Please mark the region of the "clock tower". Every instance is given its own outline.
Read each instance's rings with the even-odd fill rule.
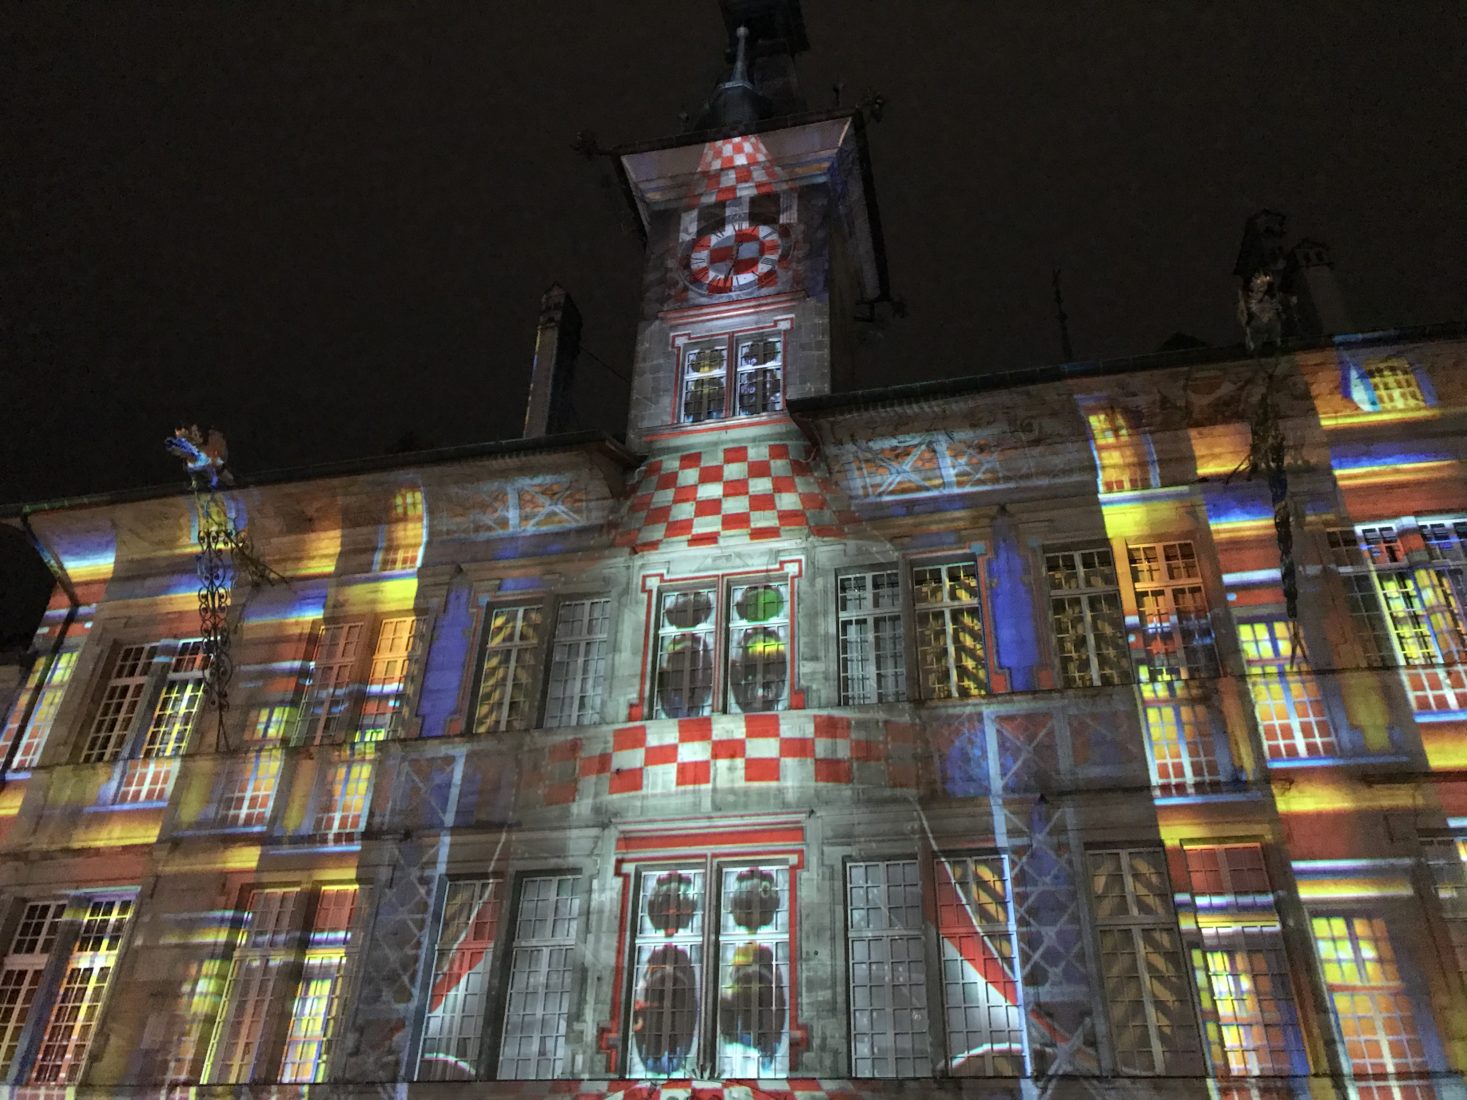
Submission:
[[[628,436],[629,445],[651,455],[689,445],[708,432],[763,435],[789,428],[785,404],[791,398],[832,392],[851,379],[854,317],[860,303],[885,296],[886,280],[861,114],[853,110],[807,111],[797,92],[793,60],[808,47],[798,0],[720,0],[729,37],[730,73],[714,90],[692,133],[616,150],[617,162],[647,244]]]

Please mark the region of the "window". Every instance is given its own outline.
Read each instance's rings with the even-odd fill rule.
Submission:
[[[80,755],[81,763],[110,762],[118,757],[135,726],[147,692],[153,664],[160,651],[160,644],[123,645],[116,653],[109,677]]]
[[[1138,674],[1143,683],[1217,677],[1219,670],[1212,627],[1198,561],[1191,541],[1128,546],[1131,576],[1136,592],[1140,629],[1140,650],[1135,654]]]
[[[716,1076],[736,1078],[784,1077],[789,1071],[790,921],[790,870],[785,863],[742,865],[704,862],[644,869],[638,877],[627,1044],[631,1077],[694,1076],[699,1066],[716,1065]]]
[[[354,675],[360,656],[364,623],[332,623],[321,628],[312,660],[307,662],[305,703],[298,739],[302,744],[315,745],[338,743],[346,739],[348,726],[353,716]]]
[[[11,772],[28,770],[36,766],[53,724],[76,663],[77,649],[64,649],[55,655],[54,661],[47,658],[39,658],[31,669],[24,688],[16,699],[0,736],[0,763],[18,736],[20,742],[10,766]],[[25,718],[26,708],[33,698],[37,699],[22,733],[19,726]]]
[[[610,620],[610,602],[607,598],[564,600],[558,608],[547,692],[545,725],[552,728],[600,723],[602,717],[602,696],[607,668]]]
[[[1001,855],[939,857],[933,863],[947,1073],[956,1076],[1024,1076],[1027,1072],[1026,1029],[1020,982],[1017,976],[1015,927],[1009,898],[1007,860]],[[924,905],[919,863],[911,860],[848,863],[847,869],[847,910],[849,945],[852,1071],[856,1077],[923,1077],[932,1075],[924,942]]]
[[[917,657],[922,698],[933,700],[979,697],[988,691],[982,608],[976,562],[918,565],[912,569],[913,598],[916,621]]]
[[[277,747],[264,746],[250,749],[230,762],[226,770],[223,795],[219,803],[218,820],[227,827],[242,828],[260,828],[267,825],[283,766],[283,751]]]
[[[341,842],[355,839],[364,827],[371,792],[375,761],[371,756],[349,757],[333,762],[327,771],[321,804],[315,819],[314,832],[327,842]]]
[[[320,628],[303,673],[303,706],[295,741],[304,745],[371,744],[400,734],[421,633],[421,621],[408,616],[380,619],[369,657],[364,643],[370,636],[367,624],[361,622],[329,623]]]
[[[1199,983],[1214,1035],[1214,1064],[1221,1076],[1284,1076],[1308,1071],[1280,924],[1261,847],[1257,843],[1185,848],[1201,940],[1200,949],[1194,953]]]
[[[1464,568],[1467,557],[1467,519],[1458,517],[1423,521],[1419,527],[1427,562],[1413,566],[1396,525],[1380,525],[1332,530],[1328,536],[1332,559],[1347,592],[1365,664],[1380,667],[1399,666],[1414,708],[1420,711],[1452,710],[1467,706],[1467,627],[1463,627],[1467,596]]]
[[[1293,630],[1286,620],[1239,623],[1239,639],[1247,670],[1249,687],[1267,755],[1270,760],[1331,756],[1337,752],[1337,745],[1328,721],[1319,685],[1313,673],[1295,648]]]
[[[1459,837],[1438,837],[1422,840],[1424,853],[1450,939],[1453,958],[1449,960],[1467,978],[1467,839]]]
[[[542,641],[543,608],[537,604],[522,606],[492,606],[488,608],[489,622],[484,641],[484,657],[478,697],[475,731],[494,732],[531,729],[534,724],[535,697],[538,681],[538,658]]]
[[[949,1072],[954,1075],[1023,1076],[1028,1072],[1025,1015],[1017,966],[1017,945],[1006,857],[995,855],[940,858],[936,861],[937,906]]]
[[[1130,661],[1126,645],[1124,616],[1112,552],[1105,547],[1046,552],[1046,569],[1049,583],[1051,616],[1059,661],[1058,668],[1062,687],[1124,684],[1131,679]]]
[[[1195,684],[1174,681],[1139,684],[1139,697],[1147,730],[1152,779],[1160,794],[1167,796],[1188,794],[1221,780],[1222,771],[1218,756],[1214,715],[1206,700],[1199,695]]]
[[[1315,916],[1311,921],[1327,994],[1332,1005],[1351,1072],[1359,1078],[1428,1072],[1429,1068],[1416,1025],[1410,999],[1399,971],[1385,918],[1353,915]],[[1435,1089],[1427,1083],[1419,1086],[1362,1083],[1356,1086],[1361,1098],[1403,1100],[1435,1096]]]
[[[893,570],[844,572],[837,577],[840,695],[841,706],[903,701],[906,697],[904,642],[901,605],[902,597],[899,571]]]
[[[847,867],[847,903],[852,1059],[852,1074],[857,1077],[929,1077],[931,1072],[925,957],[923,903],[919,867],[916,860],[850,863]]]
[[[464,1081],[477,1077],[487,1013],[488,984],[499,915],[498,880],[489,878],[449,882],[445,894],[431,972],[418,1064],[418,1079]]]
[[[350,961],[359,899],[357,886],[326,886],[314,891],[302,888],[259,888],[251,890],[206,1063],[205,1083],[236,1084],[273,1081],[309,1083],[326,1080]]]
[[[562,1076],[566,1071],[566,1031],[579,930],[581,900],[577,875],[536,876],[523,880],[515,922],[498,1075],[502,1079],[546,1079]]]
[[[685,344],[680,349],[682,380],[681,421],[688,423],[777,412],[783,408],[784,335],[780,332],[768,331],[727,336]]]
[[[277,698],[259,707],[246,729],[242,753],[230,759],[224,768],[218,797],[215,802],[217,823],[228,828],[262,828],[268,824],[276,793],[279,787],[285,759],[283,745],[292,730],[299,727],[303,710],[302,701],[310,674],[310,659],[318,640],[313,633],[307,640],[303,658],[295,676],[294,693],[288,702]]]
[[[363,668],[365,625],[361,623],[333,623],[321,628],[313,660],[308,662],[299,740],[306,744],[341,746],[326,758],[313,825],[314,832],[329,841],[352,840],[364,826],[375,767],[375,746],[401,732],[420,631],[420,621],[411,616],[381,619],[369,658]],[[253,776],[259,782],[235,789],[239,802],[259,808],[267,800],[266,785],[278,779],[279,764],[262,755]],[[255,812],[253,821],[269,809]]]
[[[789,582],[781,577],[728,584],[726,606],[718,606],[719,586],[664,588],[657,593],[658,623],[654,661],[653,708],[655,717],[699,717],[723,708],[730,713],[760,713],[786,709],[789,695],[790,595]]]
[[[1122,1074],[1151,1075],[1185,1075],[1201,1073],[1201,1058],[1192,999],[1173,911],[1164,854],[1161,849],[1135,848],[1091,851],[1089,864],[1103,979],[1117,1067]]]
[[[90,1043],[97,1028],[133,909],[131,897],[79,895],[67,902],[61,900],[28,902],[23,908],[0,974],[0,1036],[5,1064],[13,1068],[25,1052],[20,1047],[27,1022],[37,1013],[46,1021],[37,1044],[29,1081],[38,1084],[76,1084],[82,1076]],[[64,970],[52,965],[59,955],[65,959]],[[48,987],[47,971],[52,971],[54,986]]]
[[[198,710],[204,696],[208,658],[203,640],[181,642],[170,659],[162,690],[135,759],[129,760],[116,799],[122,803],[148,803],[166,801],[177,772],[178,758],[183,753]]]

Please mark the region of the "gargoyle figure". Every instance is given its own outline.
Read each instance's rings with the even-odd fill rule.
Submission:
[[[226,487],[234,482],[226,467],[228,453],[225,438],[217,429],[210,429],[206,440],[197,425],[177,428],[173,436],[164,440],[165,448],[183,462],[195,486],[199,488],[201,483],[210,490],[217,489],[222,482]]]
[[[1282,339],[1283,315],[1283,303],[1276,277],[1269,272],[1260,271],[1253,274],[1244,286],[1240,287],[1238,301],[1238,318],[1245,331],[1245,347],[1251,352],[1256,351],[1270,343],[1276,344]]]

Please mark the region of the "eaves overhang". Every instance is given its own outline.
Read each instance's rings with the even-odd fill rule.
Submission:
[[[1241,345],[1225,347],[1187,349],[1134,356],[1018,368],[938,380],[789,399],[788,410],[798,419],[817,419],[822,416],[890,407],[894,408],[1032,386],[1174,368],[1250,361],[1255,357]],[[1429,325],[1284,342],[1279,351],[1284,355],[1338,349],[1424,343],[1467,338],[1467,322],[1443,322]]]
[[[532,438],[476,443],[414,452],[350,459],[314,465],[282,468],[250,475],[237,475],[231,488],[246,489],[307,482],[470,461],[501,460],[508,462],[534,455],[589,455],[610,479],[615,472],[630,471],[638,466],[642,460],[615,438],[598,432],[579,432]],[[186,495],[187,490],[174,483],[166,486],[149,486],[30,502],[0,504],[0,522],[15,524],[24,516],[148,501]]]

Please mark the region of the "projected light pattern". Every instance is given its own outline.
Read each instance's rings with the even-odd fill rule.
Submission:
[[[1467,959],[1467,818],[1456,783],[1467,759],[1467,500],[1452,429],[1466,393],[1410,350],[1344,364],[1330,352],[1287,359],[1279,419],[1295,446],[1289,489],[1300,600],[1291,615],[1269,486],[1245,477],[1252,363],[1158,371],[1114,386],[1100,372],[970,397],[894,397],[826,413],[798,405],[808,327],[788,300],[766,310],[751,296],[732,314],[709,305],[659,345],[669,389],[646,455],[589,460],[549,446],[465,481],[452,464],[240,492],[262,550],[291,580],[236,602],[234,706],[220,734],[200,722],[204,661],[189,600],[187,515],[155,502],[103,538],[84,517],[66,557],[91,585],[63,635],[68,604],[53,607],[0,742],[16,751],[0,801],[0,843],[26,850],[3,897],[0,1052],[12,1083],[104,1088],[287,1087],[513,1081],[523,1095],[665,1095],[715,1075],[717,1093],[889,1097],[938,1077],[983,1079],[999,1090],[1089,1079],[1133,1094],[1437,1096],[1460,1069],[1456,1000]],[[789,213],[780,194],[755,192],[750,221]]]

